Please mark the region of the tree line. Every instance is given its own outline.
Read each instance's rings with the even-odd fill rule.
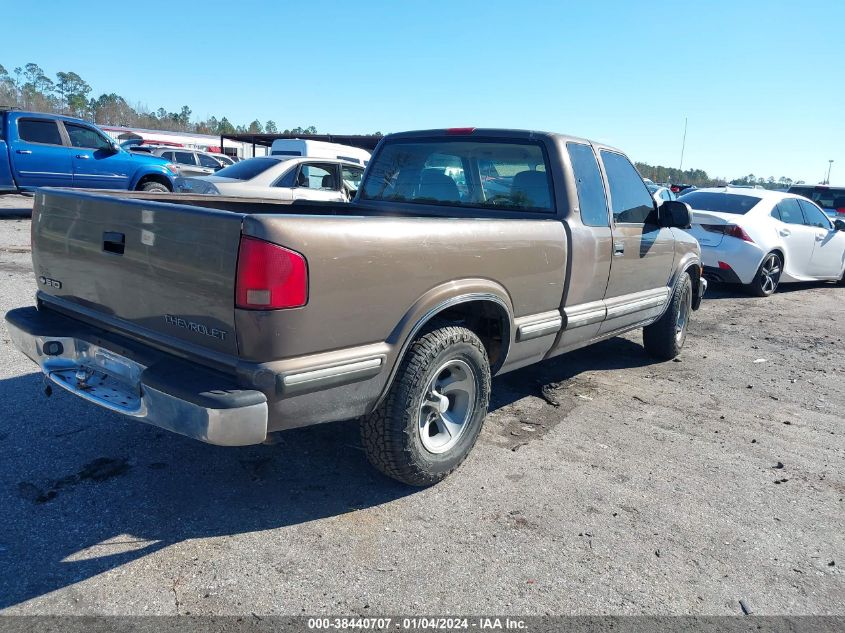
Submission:
[[[649,165],[638,161],[635,165],[642,176],[655,182],[666,183],[687,184],[702,187],[724,186],[728,184],[746,186],[760,186],[767,189],[783,189],[795,184],[803,184],[804,181],[796,181],[784,175],[777,179],[771,176],[767,178],[749,174],[739,178],[730,179],[709,176],[706,171],[698,169],[681,170],[676,168]]]
[[[186,105],[177,112],[170,112],[163,108],[152,110],[139,103],[132,107],[123,96],[114,93],[102,94],[96,98],[92,96],[92,87],[76,72],[57,72],[54,79],[47,76],[41,67],[34,63],[28,63],[21,67],[16,67],[10,72],[0,63],[0,105],[32,111],[69,115],[88,120],[99,125],[105,125],[206,134],[259,133],[318,134],[316,126],[299,127],[281,130],[273,119],[263,123],[257,119],[246,125],[235,125],[226,117],[211,116],[204,120],[192,120],[192,109]]]

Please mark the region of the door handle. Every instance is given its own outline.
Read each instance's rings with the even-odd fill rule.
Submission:
[[[77,154],[76,157],[78,159],[90,159],[90,155],[81,154]]]
[[[125,245],[125,234],[117,232],[103,232],[103,251],[120,255],[124,255]]]
[[[790,231],[786,229],[781,229],[778,233],[782,236],[787,236],[791,235],[791,231]]]
[[[618,241],[614,242],[614,256],[623,256],[624,254],[624,242],[623,242]]]
[[[25,150],[20,149],[16,150],[17,155],[18,154],[26,154],[24,155],[32,154],[32,151],[30,150]]]

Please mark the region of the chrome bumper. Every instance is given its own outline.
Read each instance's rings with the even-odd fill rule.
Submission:
[[[209,380],[207,386],[197,382],[196,375],[208,371],[196,365],[194,371],[182,361],[172,361],[181,364],[176,372],[164,361],[151,368],[89,340],[84,335],[62,336],[59,326],[54,334],[44,331],[56,322],[71,321],[65,317],[51,317],[46,324],[39,323],[36,308],[12,310],[6,317],[7,327],[14,345],[37,364],[52,383],[85,400],[152,425],[212,444],[227,446],[251,445],[263,442],[267,437],[268,408],[265,395],[260,392],[238,390],[216,380]],[[183,374],[190,374],[194,381],[187,387],[167,383],[168,377],[173,376],[174,383]],[[147,384],[146,379],[156,385]]]

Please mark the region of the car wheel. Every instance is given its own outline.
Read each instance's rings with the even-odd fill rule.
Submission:
[[[151,181],[143,184],[140,188],[141,191],[150,192],[167,193],[170,191],[166,186],[161,183],[153,181]]]
[[[689,320],[692,310],[692,283],[688,273],[683,273],[682,277],[678,282],[667,309],[661,318],[643,329],[643,344],[648,354],[660,360],[671,360],[679,354],[684,344],[688,330]]]
[[[361,438],[370,462],[386,475],[410,485],[427,486],[441,481],[462,463],[476,442],[486,415],[489,401],[491,375],[486,351],[478,337],[468,329],[448,326],[430,331],[413,342],[403,359],[386,398],[373,412],[361,421]]]
[[[754,296],[763,297],[767,297],[774,293],[777,289],[782,272],[783,266],[781,258],[779,254],[773,252],[766,255],[762,262],[754,279],[751,283],[746,286],[748,292]]]

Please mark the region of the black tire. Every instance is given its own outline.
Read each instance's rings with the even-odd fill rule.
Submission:
[[[360,428],[362,441],[370,462],[387,476],[413,486],[429,486],[442,480],[462,463],[473,447],[481,430],[489,402],[491,376],[488,358],[483,344],[473,332],[465,328],[448,326],[429,331],[414,341],[403,358],[386,398],[371,414],[362,419]],[[451,433],[439,418],[459,409],[459,399],[465,420],[457,433]],[[452,378],[451,384],[473,385],[473,394],[450,390],[450,382],[442,386],[443,396],[436,391],[441,380]],[[443,452],[433,452],[423,444],[433,444],[442,431],[443,438],[453,438],[443,444]],[[446,408],[438,411],[427,408],[432,401],[434,392]],[[429,423],[423,426],[424,418]]]
[[[780,255],[774,251],[766,255],[760,265],[753,281],[744,287],[750,295],[760,297],[767,297],[774,293],[778,287],[783,268],[783,261]]]
[[[677,283],[669,305],[662,317],[653,323],[643,328],[643,342],[646,352],[653,357],[662,360],[670,360],[678,356],[684,344],[692,311],[692,284],[689,274],[685,272]]]
[[[162,193],[166,193],[170,192],[170,189],[162,183],[155,181],[149,181],[145,183],[140,187],[140,191]]]

